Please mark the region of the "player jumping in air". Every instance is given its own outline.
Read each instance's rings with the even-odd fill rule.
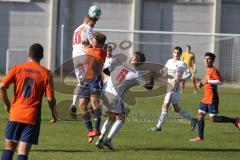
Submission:
[[[174,110],[174,111],[178,113],[186,119],[190,121],[191,121],[191,130],[194,130],[196,126],[196,119],[191,116],[187,111],[180,107],[179,106],[179,100],[180,102],[179,93],[180,89],[179,88],[179,83],[184,80],[185,80],[191,76],[190,70],[189,69],[186,64],[182,61],[180,59],[182,52],[182,51],[181,47],[176,46],[173,50],[173,58],[167,61],[165,68],[167,70],[168,82],[168,91],[166,94],[163,105],[162,106],[162,111],[157,124],[156,127],[150,128],[148,128],[148,131],[161,131],[162,126],[165,121],[167,117],[169,107],[171,104]],[[183,76],[184,71],[186,74]]]
[[[96,32],[94,34],[93,32],[92,46],[90,46],[86,48],[86,52],[88,56],[86,60],[85,67],[86,65],[86,70],[83,83],[80,87],[79,91],[78,91],[80,99],[80,109],[82,113],[83,117],[83,121],[88,131],[88,142],[92,142],[93,141],[93,137],[98,136],[101,134],[99,130],[101,119],[101,111],[99,105],[99,100],[102,88],[102,78],[101,76],[102,70],[107,54],[104,48],[105,40],[106,42],[106,37],[103,33]],[[90,102],[93,109],[94,117],[94,123],[95,125],[93,130],[93,128],[91,120],[91,114],[88,109],[87,105],[88,106],[89,101]]]
[[[75,114],[76,110],[76,104],[78,101],[79,95],[78,97],[78,92],[80,87],[84,80],[85,69],[84,65],[87,58],[87,54],[85,50],[85,49],[88,45],[92,44],[92,36],[93,28],[98,19],[94,19],[88,16],[85,16],[84,19],[83,24],[76,28],[73,34],[72,42],[72,46],[73,50],[72,51],[72,55],[75,72],[76,77],[78,81],[78,83],[74,91],[73,99],[72,104],[70,107],[70,112],[74,114]]]
[[[231,118],[223,116],[219,116],[218,113],[219,95],[218,97],[217,87],[218,85],[222,85],[222,79],[218,70],[214,65],[215,55],[215,54],[208,52],[205,54],[204,61],[205,65],[207,69],[204,78],[200,83],[199,86],[200,88],[204,86],[204,94],[200,104],[197,116],[198,122],[197,121],[198,129],[198,137],[189,140],[192,141],[199,142],[204,140],[204,129],[205,125],[204,118],[207,112],[208,113],[212,122],[219,123],[232,123],[238,128],[240,128],[240,118]]]
[[[97,141],[96,145],[99,149],[103,149],[104,145],[108,147],[112,151],[114,148],[111,142],[115,135],[117,134],[124,124],[125,118],[125,108],[123,100],[124,94],[130,87],[136,85],[134,84],[139,84],[149,90],[153,88],[154,82],[154,78],[150,76],[150,82],[148,83],[144,80],[140,71],[138,71],[138,67],[144,63],[145,59],[145,55],[141,52],[135,52],[131,58],[129,63],[122,62],[118,62],[116,59],[112,59],[112,62],[108,69],[109,71],[104,70],[106,74],[110,74],[110,77],[104,86],[103,95],[102,97],[104,105],[109,108],[108,115],[108,119],[104,123],[101,130],[101,134],[98,141]],[[111,130],[104,141],[104,137],[109,129]]]

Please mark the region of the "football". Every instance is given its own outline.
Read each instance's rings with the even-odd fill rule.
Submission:
[[[88,11],[88,15],[92,18],[97,19],[101,16],[101,8],[97,6],[93,5],[95,6],[91,6]]]

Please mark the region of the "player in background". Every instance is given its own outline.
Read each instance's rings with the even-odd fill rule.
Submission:
[[[31,46],[29,50],[28,56],[31,60],[25,63],[14,66],[6,76],[3,80],[0,85],[1,92],[2,94],[2,98],[6,106],[6,109],[9,114],[5,135],[5,148],[2,155],[1,160],[12,160],[13,155],[18,145],[18,160],[27,160],[32,144],[38,144],[38,139],[40,131],[41,115],[41,110],[42,98],[45,94],[52,113],[52,123],[56,121],[56,118],[54,114],[54,109],[56,102],[54,95],[53,81],[51,72],[45,68],[40,65],[40,62],[43,57],[43,47],[39,44],[36,43]],[[7,93],[7,89],[12,83],[14,86],[14,95],[10,104],[10,102]]]
[[[219,123],[232,123],[238,128],[240,128],[240,118],[231,118],[223,116],[219,116],[218,114],[218,110],[219,98],[217,88],[218,85],[222,85],[223,82],[220,74],[217,68],[214,66],[215,54],[208,52],[205,54],[204,61],[205,65],[207,69],[203,80],[200,81],[199,86],[200,88],[204,86],[204,92],[203,97],[200,103],[198,112],[197,116],[198,122],[197,121],[198,129],[198,135],[199,136],[194,139],[190,139],[190,141],[194,141],[199,142],[204,140],[204,130],[205,124],[204,120],[206,113],[209,113],[210,118],[212,122]]]
[[[93,28],[98,19],[94,19],[88,16],[88,15],[84,17],[84,19],[83,24],[76,28],[73,34],[72,43],[72,48],[73,48],[72,52],[72,56],[74,67],[76,77],[78,81],[78,83],[74,91],[73,97],[73,101],[71,106],[70,107],[70,111],[71,113],[75,113],[76,111],[76,104],[78,101],[78,95],[79,89],[82,83],[83,83],[85,71],[86,70],[84,66],[85,63],[87,58],[87,54],[85,50],[85,49],[88,45],[92,44],[92,38]]]
[[[92,141],[95,136],[99,136],[101,134],[99,130],[101,119],[101,112],[99,104],[99,101],[103,84],[102,81],[102,77],[101,75],[103,67],[107,54],[104,48],[105,40],[106,42],[106,36],[103,34],[98,32],[94,32],[96,33],[93,33],[92,45],[86,48],[86,52],[88,56],[86,60],[85,67],[86,65],[86,70],[83,83],[80,87],[79,94],[80,100],[80,104],[79,102],[81,112],[83,116],[83,121],[88,131],[88,142],[92,142]],[[94,123],[95,125],[93,130],[93,128],[91,120],[91,114],[88,109],[88,106],[87,108],[89,102],[90,102],[93,109],[94,117]]]
[[[99,149],[103,149],[105,144],[110,150],[115,150],[111,142],[111,141],[116,135],[120,130],[124,124],[125,118],[125,108],[123,98],[124,100],[124,93],[131,87],[137,84],[139,84],[149,90],[153,88],[154,82],[154,78],[152,77],[150,78],[150,82],[147,84],[145,80],[144,80],[140,71],[138,71],[138,67],[145,62],[145,55],[141,52],[135,52],[132,57],[128,63],[117,61],[119,60],[113,57],[112,62],[108,67],[104,69],[104,73],[110,76],[110,77],[104,86],[102,98],[103,100],[103,104],[109,109],[108,114],[108,119],[104,123],[101,130],[101,134],[98,141],[97,141],[96,145]],[[105,140],[103,139],[110,128],[110,131]]]
[[[189,45],[187,45],[185,53],[184,51],[181,57],[181,60],[185,62],[187,65],[190,71],[192,76],[191,77],[192,82],[194,89],[194,94],[197,94],[197,89],[195,80],[196,66],[195,61],[196,63],[195,59],[195,55],[192,51],[191,53],[191,46]],[[183,94],[185,86],[185,81],[182,81],[181,84],[181,91]]]
[[[196,126],[196,119],[191,116],[186,110],[179,106],[180,97],[179,96],[180,92],[179,85],[180,82],[185,80],[191,76],[191,73],[189,69],[186,64],[182,61],[180,59],[182,52],[182,51],[181,47],[176,46],[173,50],[173,58],[168,60],[165,66],[166,72],[167,72],[168,82],[168,90],[165,97],[164,102],[162,106],[162,111],[158,121],[156,127],[150,128],[148,128],[148,131],[161,131],[162,126],[165,121],[167,117],[169,107],[171,104],[174,110],[174,111],[178,113],[186,119],[190,121],[191,121],[191,130],[194,130]],[[183,76],[184,71],[186,74]]]

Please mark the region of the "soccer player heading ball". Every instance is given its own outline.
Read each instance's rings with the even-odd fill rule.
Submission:
[[[99,18],[101,15],[101,8],[97,6],[93,5],[95,6],[91,6],[88,11],[89,18],[90,17],[94,19],[99,19]]]

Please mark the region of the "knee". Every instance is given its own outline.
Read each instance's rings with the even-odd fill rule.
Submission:
[[[198,113],[197,116],[197,120],[199,121],[204,119],[204,114],[202,113]]]
[[[165,103],[162,107],[162,112],[168,112],[168,105],[166,104]]]

